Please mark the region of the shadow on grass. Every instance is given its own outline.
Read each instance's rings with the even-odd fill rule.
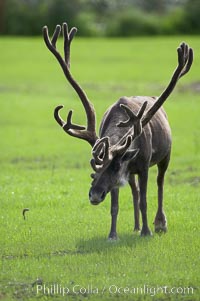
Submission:
[[[35,258],[48,257],[48,258],[60,256],[83,255],[95,253],[107,253],[111,251],[116,250],[120,248],[132,249],[134,250],[137,246],[143,244],[145,248],[149,243],[153,242],[154,236],[141,237],[138,233],[131,234],[121,233],[119,239],[115,240],[109,240],[104,236],[95,236],[91,238],[87,239],[81,239],[76,242],[75,248],[71,249],[65,249],[53,250],[49,252],[44,252],[37,254],[30,254],[26,253],[18,254],[5,254],[2,256],[2,260],[15,260],[19,259],[22,260],[26,258]],[[153,234],[156,235],[158,234]]]
[[[153,236],[143,237],[140,236],[139,233],[129,234],[122,233],[118,239],[116,240],[108,240],[106,237],[102,236],[96,236],[87,240],[83,239],[82,239],[78,242],[76,246],[80,253],[100,253],[119,248],[129,248],[134,249],[138,245],[150,243],[153,239]]]

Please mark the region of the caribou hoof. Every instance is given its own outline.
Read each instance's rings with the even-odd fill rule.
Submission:
[[[167,231],[167,224],[166,223],[158,222],[160,223],[155,223],[155,232],[158,233],[166,233]]]
[[[140,230],[141,230],[139,226],[135,226],[133,230],[135,232],[140,232]]]
[[[152,236],[152,233],[149,228],[144,229],[143,227],[140,235],[143,236]]]
[[[117,233],[110,233],[108,239],[108,241],[112,241],[110,242],[118,240],[118,238]]]
[[[167,221],[165,216],[164,213],[160,216],[157,215],[154,221],[155,232],[158,233],[166,233],[167,231]]]

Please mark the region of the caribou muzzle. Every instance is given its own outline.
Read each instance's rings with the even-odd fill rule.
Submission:
[[[89,192],[89,199],[91,204],[93,205],[97,205],[101,203],[105,198],[107,193],[104,189],[100,188],[94,188],[92,186]]]

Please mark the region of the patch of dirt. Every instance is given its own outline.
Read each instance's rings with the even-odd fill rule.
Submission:
[[[186,92],[191,92],[197,94],[199,94],[200,92],[200,81],[196,81],[196,82],[189,83],[189,84],[180,85],[176,88],[180,91],[179,92],[183,93]]]
[[[182,183],[188,184],[195,187],[200,186],[200,176],[195,175],[189,176],[184,177],[184,174],[188,172],[193,172],[191,173],[199,174],[199,172],[198,168],[197,168],[190,166],[189,167],[183,170],[174,170],[169,173],[168,178],[169,181],[171,185],[184,184]],[[183,177],[180,176],[183,175]]]
[[[185,179],[185,183],[187,183],[193,186],[199,186],[200,184],[200,177],[199,176],[196,176],[192,177]]]

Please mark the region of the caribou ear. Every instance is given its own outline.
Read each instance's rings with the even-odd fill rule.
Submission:
[[[139,149],[134,149],[132,150],[127,150],[123,156],[122,157],[122,161],[128,161],[136,158],[139,152]]]

